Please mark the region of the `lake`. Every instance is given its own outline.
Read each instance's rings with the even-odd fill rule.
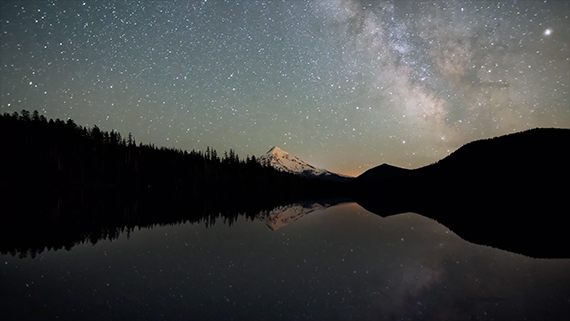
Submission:
[[[0,313],[2,320],[263,320],[449,320],[468,319],[491,320],[568,320],[570,316],[570,259],[534,259],[485,246],[468,243],[434,220],[412,213],[400,214],[384,218],[366,211],[354,202],[329,207],[309,204],[282,207],[260,213],[254,220],[242,216],[231,222],[221,217],[214,222],[160,226],[121,234],[116,240],[76,245],[71,250],[45,251],[33,258],[4,255],[0,256]]]

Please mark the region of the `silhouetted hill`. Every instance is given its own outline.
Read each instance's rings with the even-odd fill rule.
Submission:
[[[394,166],[385,163],[378,166],[370,169],[366,171],[354,179],[358,183],[356,184],[370,183],[401,175],[409,171],[409,169],[402,168]]]
[[[408,172],[400,176],[365,182],[354,181],[353,190],[354,199],[368,209],[382,216],[410,211],[434,218],[462,237],[475,243],[491,245],[516,252],[539,257],[570,257],[570,240],[564,223],[570,212],[567,200],[569,194],[568,183],[570,179],[570,129],[541,128],[468,143],[437,163]]]
[[[465,145],[437,163],[418,169],[422,174],[437,175],[443,175],[451,179],[453,174],[462,174],[454,178],[459,179],[464,175],[476,179],[483,179],[488,175],[501,176],[516,176],[527,183],[529,178],[549,180],[544,174],[549,172],[568,171],[568,164],[569,151],[567,143],[570,138],[570,129],[538,128],[521,132],[472,142]]]

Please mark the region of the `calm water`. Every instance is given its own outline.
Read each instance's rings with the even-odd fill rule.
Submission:
[[[0,256],[0,318],[4,320],[44,319],[49,320],[251,320],[255,319],[276,320],[445,320],[469,319],[492,320],[538,320],[570,318],[570,260],[537,260],[491,248],[467,243],[437,222],[412,213],[383,218],[370,213],[353,203],[340,205],[326,209],[318,206],[307,209],[299,207],[282,208],[263,213],[254,221],[241,218],[230,226],[221,219],[214,225],[188,224],[135,231],[129,238],[124,234],[117,240],[75,246],[71,251],[47,251],[34,258]]]

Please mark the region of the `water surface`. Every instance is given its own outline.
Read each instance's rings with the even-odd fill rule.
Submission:
[[[0,257],[0,310],[3,320],[39,319],[52,320],[177,320],[193,318],[203,320],[247,320],[260,319],[283,320],[446,320],[469,319],[495,320],[536,319],[568,319],[570,315],[570,260],[538,260],[492,248],[468,243],[435,221],[413,213],[403,214],[382,218],[353,203],[328,208],[311,206],[306,215],[301,208],[283,208],[283,221],[275,211],[261,213],[258,219],[251,220],[241,217],[230,225],[221,218],[212,224],[184,224],[137,230],[111,241],[77,245],[70,250],[46,251],[34,257],[21,258],[5,255]]]

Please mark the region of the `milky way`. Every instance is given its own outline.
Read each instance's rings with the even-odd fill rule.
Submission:
[[[240,156],[264,154],[274,144],[320,168],[355,175],[382,162],[412,168],[435,162],[468,141],[539,127],[570,127],[569,85],[570,81],[570,5],[564,1],[393,1],[321,0],[313,1],[120,1],[2,1],[0,11],[0,112],[38,110],[49,118],[73,119],[79,124],[132,133],[139,142],[185,149],[205,150],[207,145],[220,151],[234,149]]]

